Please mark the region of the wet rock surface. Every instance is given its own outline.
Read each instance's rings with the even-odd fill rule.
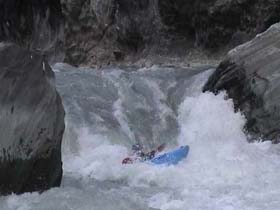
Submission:
[[[49,61],[52,62],[62,61],[64,57],[64,22],[60,2],[59,0],[32,0],[28,1],[20,0],[0,0],[0,41],[7,41],[16,43],[19,45],[37,53],[46,55]]]
[[[66,26],[65,30],[66,36],[66,62],[74,65],[85,64],[93,65],[104,64],[106,65],[115,60],[114,51],[119,51],[128,56],[143,52],[143,49],[157,37],[158,29],[157,19],[158,17],[155,2],[151,0],[136,0],[132,1],[128,0],[96,0],[92,1],[88,0],[62,0],[63,11],[66,18]]]
[[[53,72],[43,56],[33,53],[14,44],[0,43],[0,146],[0,194],[29,192],[32,191],[42,191],[60,185],[62,174],[61,149],[61,142],[64,130],[64,111],[60,97],[55,88]]]
[[[279,127],[280,119],[280,101],[279,97],[280,87],[280,76],[279,72],[280,68],[280,22],[271,27],[265,32],[259,35],[251,41],[242,45],[241,45],[229,52],[226,58],[219,66],[213,75],[209,79],[204,87],[204,91],[211,91],[217,93],[222,90],[227,90],[229,97],[233,98],[236,109],[240,109],[245,115],[248,121],[247,122],[246,128],[254,139],[261,137],[265,140],[271,140],[276,143],[280,143],[280,131]]]
[[[255,36],[255,35],[264,31],[271,25],[280,21],[280,0],[258,0],[254,1],[250,0],[199,0],[195,1],[189,0],[180,0],[176,1],[168,0],[159,0],[158,2],[161,20],[173,31],[182,34],[188,34],[193,36],[196,45],[212,49],[218,48],[230,44],[231,46],[235,46],[246,41]]]
[[[280,21],[280,0],[258,0],[254,1],[250,0],[199,0],[195,1],[189,0],[155,0],[157,1],[148,0],[62,0],[63,12],[66,19],[66,62],[75,65],[108,65],[115,61],[114,51],[120,51],[124,56],[125,61],[135,60],[155,54],[160,55],[165,53],[170,54],[175,53],[178,58],[178,52],[183,50],[185,55],[189,52],[190,48],[200,47],[209,50],[212,54],[218,50],[222,50],[234,47],[249,40],[259,33],[263,32],[271,25]]]

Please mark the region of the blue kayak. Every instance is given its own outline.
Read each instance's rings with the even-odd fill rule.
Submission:
[[[182,160],[187,157],[189,150],[189,146],[187,145],[185,146],[181,146],[181,147],[177,149],[163,154],[153,158],[153,159],[149,160],[154,164],[159,165],[163,164],[168,165],[175,165],[179,163]]]

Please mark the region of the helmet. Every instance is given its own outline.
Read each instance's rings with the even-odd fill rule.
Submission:
[[[137,151],[142,150],[142,146],[139,144],[135,144],[133,145],[132,146],[132,151]]]
[[[128,157],[124,159],[123,158],[122,164],[132,164],[133,162],[134,161],[130,158]]]

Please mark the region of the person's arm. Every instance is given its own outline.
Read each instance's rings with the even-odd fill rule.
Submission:
[[[162,143],[159,147],[158,145],[157,152],[161,152],[165,149],[166,145],[164,142],[163,145]]]

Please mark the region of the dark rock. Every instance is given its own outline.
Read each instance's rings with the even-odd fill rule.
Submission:
[[[0,43],[0,148],[0,194],[29,192],[34,191],[42,191],[60,185],[62,174],[61,149],[61,142],[64,130],[64,111],[60,97],[55,89],[54,78],[54,73],[43,56],[33,53],[14,44]]]
[[[194,34],[195,30],[195,27],[192,20],[195,13],[194,1],[192,0],[175,0],[177,1],[169,0],[160,0],[158,1],[159,7],[159,13],[162,20],[164,24],[168,25],[168,30],[174,31],[174,32],[185,35],[190,34]]]
[[[123,52],[119,51],[114,51],[113,53],[117,62],[118,61],[124,60],[125,55],[124,54]]]
[[[158,29],[157,18],[158,18],[156,6],[154,0],[96,0],[92,1],[88,0],[62,0],[63,12],[66,18],[66,27],[65,31],[66,35],[66,57],[65,61],[73,65],[85,64],[92,65],[114,61],[115,59],[111,52],[116,51],[122,51],[132,55],[134,54],[141,53],[145,47],[157,37]]]
[[[159,0],[159,8],[162,19],[165,24],[180,33],[189,33],[194,34],[196,44],[208,48],[215,48],[222,47],[226,44],[241,44],[236,42],[230,43],[230,42],[237,31],[243,33],[242,42],[246,36],[246,41],[257,34],[266,30],[271,25],[280,21],[280,0],[220,0],[198,0],[194,1],[190,0],[180,0],[176,1],[168,0]]]
[[[47,55],[50,62],[62,61],[64,56],[64,51],[63,47],[64,43],[64,24],[60,2],[59,0],[31,0],[27,1],[21,0],[0,0],[0,41],[8,41],[13,42],[32,51],[42,54]]]
[[[276,143],[280,142],[280,131],[279,127],[280,119],[280,100],[279,96],[280,92],[280,76],[279,72],[280,62],[280,23],[277,23],[270,28],[265,32],[259,35],[251,41],[242,45],[241,45],[229,52],[226,58],[219,66],[213,75],[209,79],[204,87],[204,91],[210,91],[217,93],[222,90],[227,90],[229,97],[234,99],[235,109],[240,109],[245,115],[247,119],[246,130],[248,130],[254,139],[261,137],[265,140],[271,140]]]
[[[210,51],[211,55],[219,50],[223,51],[249,40],[259,33],[264,31],[270,26],[280,20],[280,0],[175,0],[67,0],[62,0],[63,12],[66,18],[66,62],[75,65],[85,64],[88,65],[104,64],[115,60],[111,52],[120,50],[127,55],[125,59],[132,60],[131,58],[142,58],[153,53],[157,55],[160,54],[182,51],[186,54],[190,48],[201,47]],[[177,41],[181,40],[185,43],[175,48]]]

